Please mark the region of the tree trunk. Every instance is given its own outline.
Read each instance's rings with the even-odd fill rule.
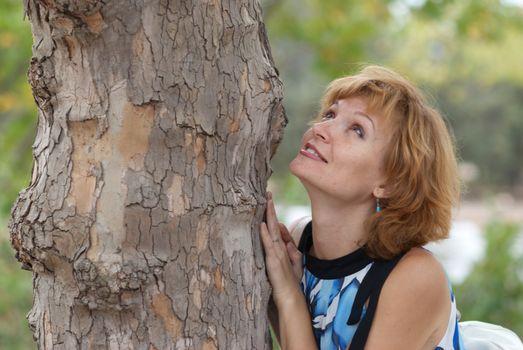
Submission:
[[[13,208],[10,226],[12,243],[23,266],[33,270],[34,302],[28,318],[39,349],[267,349],[271,347],[266,313],[269,291],[258,232],[265,205],[266,180],[270,174],[270,159],[280,139],[285,120],[281,103],[282,89],[270,52],[257,0],[150,0],[146,1],[50,0],[26,0],[26,11],[32,25],[34,43],[29,78],[39,110],[38,132],[33,146],[34,164],[30,186],[21,192]]]

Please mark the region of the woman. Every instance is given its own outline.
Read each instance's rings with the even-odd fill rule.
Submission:
[[[444,271],[439,263],[422,245],[447,237],[451,222],[451,210],[459,196],[459,183],[453,144],[443,119],[437,111],[428,106],[420,91],[397,73],[382,67],[371,66],[363,69],[359,74],[334,80],[327,88],[318,118],[304,135],[299,153],[289,166],[291,172],[301,180],[310,198],[312,219],[307,225],[295,225],[290,231],[277,221],[272,196],[268,194],[267,223],[262,223],[260,232],[266,255],[266,267],[273,290],[272,297],[277,310],[277,318],[273,324],[277,330],[282,349],[379,349],[463,349],[457,326],[456,305]]]

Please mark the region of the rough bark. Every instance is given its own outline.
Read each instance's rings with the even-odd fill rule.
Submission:
[[[26,12],[32,24],[34,43],[29,78],[39,110],[31,185],[21,192],[14,206],[10,226],[12,243],[23,266],[33,271],[34,299],[28,318],[39,349],[270,349],[266,309],[269,291],[257,229],[265,207],[264,193],[270,170],[269,161],[279,141],[285,121],[281,103],[282,87],[272,60],[257,0],[150,0],[146,1],[52,0],[26,0]]]

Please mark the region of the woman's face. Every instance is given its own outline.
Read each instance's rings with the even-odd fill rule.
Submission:
[[[322,121],[315,123],[303,136],[300,151],[289,167],[290,171],[301,180],[309,193],[318,191],[347,203],[355,204],[368,203],[374,203],[374,196],[384,197],[378,189],[385,184],[385,180],[383,167],[385,151],[389,140],[388,126],[384,119],[380,116],[369,113],[365,99],[360,97],[352,97],[336,101],[327,111],[324,115]]]

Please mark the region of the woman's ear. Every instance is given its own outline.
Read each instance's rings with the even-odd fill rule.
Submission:
[[[390,194],[388,190],[383,186],[379,186],[374,189],[373,194],[375,198],[381,198],[385,199],[389,197]]]

